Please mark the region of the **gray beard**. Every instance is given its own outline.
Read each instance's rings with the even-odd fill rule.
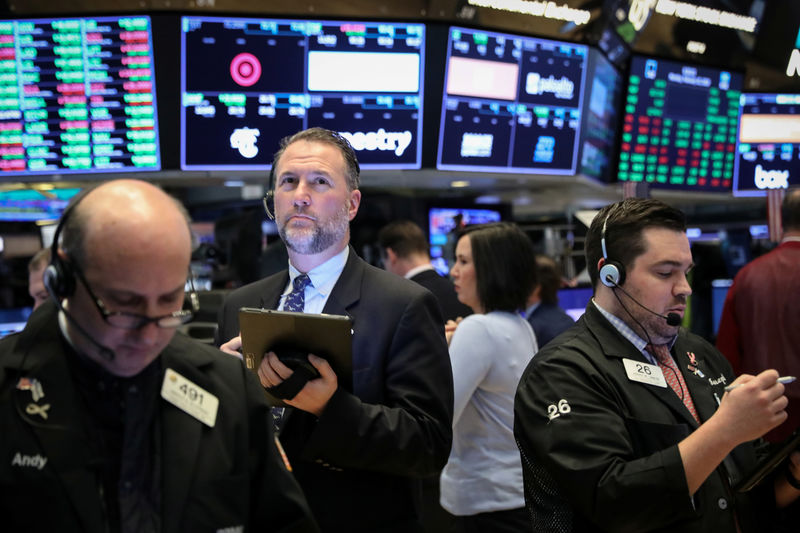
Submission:
[[[313,228],[294,230],[296,229],[287,229],[287,223],[280,224],[279,235],[289,249],[296,253],[304,255],[315,255],[323,252],[344,238],[349,228],[349,211],[346,204],[335,216],[325,223],[320,224],[316,220]]]

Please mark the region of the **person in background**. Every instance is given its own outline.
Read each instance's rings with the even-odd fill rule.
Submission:
[[[337,133],[320,128],[311,128],[284,139],[274,159],[274,217],[289,254],[288,269],[230,293],[219,314],[219,339],[230,339],[222,348],[235,356],[241,347],[237,312],[242,306],[349,316],[352,320],[352,391],[339,385],[339,378],[325,360],[309,354],[308,359],[321,376],[306,382],[284,411],[274,410],[282,441],[296,476],[322,529],[331,532],[413,532],[422,530],[414,499],[420,488],[420,479],[437,473],[445,463],[452,442],[452,378],[441,313],[433,295],[419,285],[367,264],[350,245],[350,223],[360,207],[359,168],[355,153],[348,141]],[[257,369],[264,388],[278,386],[294,373],[270,351]]]
[[[382,228],[377,235],[383,264],[386,270],[416,282],[431,291],[437,300],[445,320],[456,320],[472,314],[472,310],[459,301],[451,281],[437,272],[431,263],[429,247],[423,231],[416,223],[408,220],[393,221]],[[422,490],[419,497],[419,505],[422,524],[427,533],[440,533],[452,530],[454,518],[441,507],[440,498],[439,481],[441,472],[422,480]]]
[[[548,344],[551,340],[574,324],[574,320],[558,305],[558,291],[561,287],[561,278],[556,262],[548,256],[543,254],[536,254],[537,285],[528,298],[525,314],[535,333],[540,348]]]
[[[782,205],[783,237],[778,247],[745,265],[737,274],[727,294],[720,320],[716,345],[729,361],[735,373],[756,373],[765,368],[775,368],[783,375],[800,376],[800,292],[800,187],[786,192]],[[800,386],[789,386],[786,393],[789,403],[787,409],[788,421],[767,434],[766,439],[775,442],[783,441],[795,428],[800,427]]]
[[[524,504],[520,458],[513,436],[513,400],[518,381],[525,367],[538,351],[537,340],[530,325],[520,313],[536,282],[535,255],[532,243],[522,230],[512,223],[495,223],[467,227],[457,242],[455,261],[451,273],[459,299],[475,312],[457,324],[450,320],[447,327],[455,393],[455,406],[453,422],[453,449],[441,476],[441,505],[456,517],[456,532],[515,532],[529,530]]]
[[[753,470],[758,462],[752,441],[786,420],[784,388],[775,369],[735,379],[728,363],[707,341],[680,328],[691,289],[686,278],[693,264],[683,213],[657,200],[632,198],[602,208],[590,225],[585,242],[586,260],[595,293],[578,323],[538,353],[520,380],[515,403],[515,435],[522,455],[526,503],[531,517],[530,529],[541,532],[650,531],[684,533],[745,533],[770,531],[776,507],[790,505],[800,494],[800,453],[763,483],[749,492],[735,492],[733,486]],[[728,393],[726,385],[740,385]]]
[[[235,359],[175,332],[177,327],[191,319],[192,311],[182,310],[191,252],[191,234],[187,215],[179,204],[151,183],[118,179],[84,191],[66,208],[54,238],[53,256],[43,278],[51,298],[32,314],[24,330],[0,341],[0,510],[4,531],[141,533],[191,531],[318,531],[300,488],[282,460],[269,423],[270,412],[258,380]]]
[[[34,310],[47,300],[48,294],[43,281],[43,275],[46,268],[50,262],[50,247],[39,250],[32,258],[28,264],[29,282],[28,287],[28,291],[34,302],[33,307]]]
[[[445,320],[454,320],[460,317],[468,316],[472,312],[470,308],[459,301],[450,280],[438,274],[431,263],[428,244],[423,231],[418,225],[411,221],[393,221],[379,231],[378,238],[382,253],[384,267],[389,271],[418,283],[432,292],[438,301],[443,313]]]

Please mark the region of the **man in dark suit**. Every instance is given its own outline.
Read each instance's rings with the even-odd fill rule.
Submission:
[[[222,348],[235,355],[240,347],[238,309],[245,306],[344,315],[352,318],[353,390],[338,386],[338,377],[325,360],[309,354],[308,359],[321,377],[308,381],[293,398],[285,401],[292,408],[275,414],[280,418],[281,438],[296,475],[323,530],[358,532],[419,532],[419,522],[413,499],[422,477],[433,475],[445,465],[451,445],[453,400],[452,377],[441,314],[432,294],[418,285],[371,266],[358,257],[349,243],[349,222],[357,213],[361,199],[358,183],[359,168],[352,146],[337,133],[315,127],[285,139],[273,162],[275,220],[289,253],[289,269],[231,292],[219,314],[219,339],[228,340]],[[263,386],[274,388],[293,374],[272,351],[265,356],[258,371]]]
[[[191,252],[191,233],[183,209],[160,189],[143,181],[119,180],[98,186],[76,199],[65,212],[54,239],[53,254],[43,279],[52,298],[33,312],[23,332],[0,340],[0,467],[0,513],[5,531],[76,532],[297,531],[317,531],[300,488],[281,459],[268,419],[269,409],[258,381],[233,358],[176,332],[177,327],[192,317],[191,311],[181,311]]]
[[[438,301],[443,313],[445,320],[455,320],[459,317],[465,317],[472,313],[471,309],[460,302],[450,280],[438,274],[431,263],[428,244],[421,228],[412,221],[405,220],[392,222],[383,227],[378,235],[384,266],[388,271],[416,282],[431,291]]]
[[[540,349],[554,338],[574,324],[574,320],[559,306],[557,292],[561,285],[561,277],[554,260],[547,255],[536,254],[537,285],[527,301],[526,316],[534,331]]]

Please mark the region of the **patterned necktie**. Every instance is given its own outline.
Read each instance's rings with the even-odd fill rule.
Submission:
[[[700,421],[692,399],[685,382],[684,378],[671,355],[668,347],[664,344],[656,345],[648,344],[645,349],[655,357],[662,371],[666,381],[677,395],[683,402],[690,413],[699,424]]]
[[[283,307],[285,311],[300,312],[304,312],[305,296],[305,287],[311,284],[311,280],[307,274],[299,274],[293,281],[293,289],[286,298]],[[281,407],[273,407],[271,410],[273,421],[273,429],[275,434],[279,434],[282,424],[285,408]]]
[[[284,305],[284,311],[303,312],[304,310],[304,304],[305,302],[304,293],[306,286],[311,285],[311,280],[307,274],[301,274],[293,280],[293,289],[286,298]]]

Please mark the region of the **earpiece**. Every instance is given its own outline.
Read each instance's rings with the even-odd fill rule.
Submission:
[[[76,207],[95,186],[85,189],[75,196],[62,214],[57,227],[54,233],[51,248],[51,258],[50,263],[43,273],[43,280],[45,287],[53,298],[62,299],[70,296],[74,293],[76,286],[76,281],[75,274],[69,262],[63,260],[58,253],[60,237],[66,222],[72,214]]]
[[[601,245],[604,263],[599,272],[600,281],[608,287],[614,288],[624,283],[626,274],[624,265],[619,262],[608,259],[606,244],[606,229],[609,213],[604,220],[601,235]]]
[[[270,170],[270,173],[267,190],[262,200],[265,212],[270,220],[275,220],[274,211],[274,186],[275,182],[274,169],[274,164]]]

